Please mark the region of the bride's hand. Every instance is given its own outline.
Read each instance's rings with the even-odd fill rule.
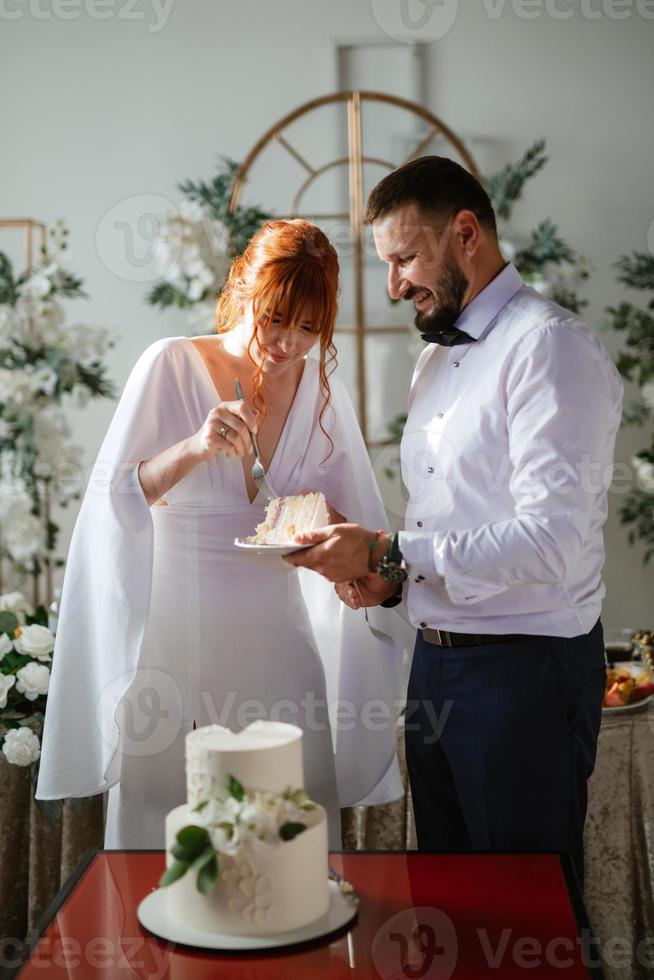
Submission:
[[[241,457],[248,455],[251,451],[250,432],[257,433],[257,413],[241,399],[227,402],[221,402],[210,411],[200,429],[193,437],[198,454],[204,459],[211,458],[221,451],[228,456],[237,455]]]

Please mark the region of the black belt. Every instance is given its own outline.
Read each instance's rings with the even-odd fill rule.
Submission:
[[[447,647],[475,646],[503,642],[510,642],[521,638],[522,634],[506,634],[502,635],[486,634],[471,634],[452,632],[430,628],[424,628],[419,630],[422,637],[429,644]]]

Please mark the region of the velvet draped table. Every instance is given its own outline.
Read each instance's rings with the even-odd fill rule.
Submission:
[[[601,727],[596,767],[590,784],[588,816],[585,835],[587,871],[584,899],[592,927],[599,938],[608,980],[644,980],[654,974],[654,703],[635,712],[605,716]],[[103,802],[101,796],[63,803],[53,824],[48,824],[32,799],[31,770],[10,766],[0,754],[2,801],[0,812],[0,926],[3,939],[24,936],[88,848],[103,847]],[[404,799],[384,806],[343,810],[343,849],[415,849],[415,834],[408,792]],[[402,731],[397,730],[403,774]]]

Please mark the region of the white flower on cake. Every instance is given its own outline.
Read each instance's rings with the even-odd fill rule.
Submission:
[[[18,652],[33,657],[38,660],[43,661],[50,661],[52,652],[54,648],[54,636],[47,627],[37,624],[33,624],[22,628],[20,635],[14,642],[14,646]]]
[[[234,894],[228,899],[228,906],[231,911],[238,913],[253,924],[260,927],[270,925],[274,915],[274,911],[267,900],[271,887],[271,880],[269,876],[264,874],[257,874],[251,864],[245,860],[234,865],[223,873],[222,877],[225,883]]]
[[[197,886],[199,891],[207,893],[213,888],[220,872],[216,857],[220,855],[235,857],[247,848],[276,847],[292,839],[305,830],[304,813],[316,808],[303,789],[288,789],[282,794],[256,790],[249,795],[236,778],[230,774],[226,794],[202,800],[194,809],[194,823],[184,827],[176,834],[176,844],[170,849],[175,861],[166,871],[159,882],[161,886],[169,885],[182,877],[191,866],[198,867]]]
[[[35,700],[38,696],[47,694],[50,680],[50,669],[44,664],[32,662],[16,671],[16,689],[21,693],[29,700]]]
[[[39,739],[33,731],[25,726],[17,729],[10,729],[6,734],[2,746],[2,750],[9,763],[14,765],[27,766],[36,761],[40,755],[40,746]]]

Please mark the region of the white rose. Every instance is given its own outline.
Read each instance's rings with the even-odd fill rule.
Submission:
[[[305,813],[291,800],[286,799],[281,802],[279,810],[279,817],[280,825],[289,822],[295,822],[304,823],[305,819]]]
[[[654,493],[654,464],[637,456],[633,456],[631,462],[636,472],[636,478],[642,490],[647,493]]]
[[[27,727],[9,730],[5,736],[2,746],[2,750],[10,764],[22,766],[27,766],[36,761],[40,755],[40,745],[38,737]]]
[[[194,822],[197,822],[200,826],[208,827],[219,822],[224,818],[223,801],[215,798],[210,798],[199,810],[195,811],[194,818]]]
[[[51,660],[50,655],[54,648],[54,636],[48,628],[38,624],[23,627],[20,635],[14,642],[15,647],[20,653],[31,656],[40,661],[47,661]]]
[[[45,297],[51,291],[52,285],[44,270],[40,270],[25,281],[21,288],[21,293],[28,296]],[[46,271],[52,271],[50,268]]]
[[[219,853],[227,855],[234,856],[238,851],[242,842],[242,836],[239,828],[234,826],[230,835],[228,831],[222,827],[211,827],[208,832],[213,849]]]
[[[11,522],[7,524],[5,535],[5,544],[12,558],[19,562],[28,560],[42,550],[45,544],[45,532],[40,520],[34,514],[24,511],[13,516]]]
[[[33,608],[22,592],[15,591],[0,595],[0,611],[6,611],[14,613],[17,617],[20,623],[25,623],[25,614],[33,615]]]
[[[31,662],[17,671],[16,676],[17,680],[16,687],[17,691],[25,695],[28,700],[35,700],[38,696],[47,694],[50,680],[50,669],[44,664]]]
[[[48,396],[52,396],[56,387],[58,376],[51,366],[47,364],[43,364],[32,373],[31,380],[32,391],[36,394],[42,392]]]
[[[227,820],[237,821],[239,819],[244,806],[244,801],[240,801],[230,795],[223,801],[223,812]]]
[[[250,833],[258,839],[268,844],[273,844],[278,843],[280,839],[276,820],[273,815],[269,812],[253,804],[248,804],[242,809],[240,817],[240,821],[243,827]]]
[[[6,708],[8,693],[15,683],[15,675],[5,675],[0,672],[0,708]]]
[[[10,638],[6,633],[0,634],[0,663],[5,655],[13,651],[13,646],[12,642]]]

